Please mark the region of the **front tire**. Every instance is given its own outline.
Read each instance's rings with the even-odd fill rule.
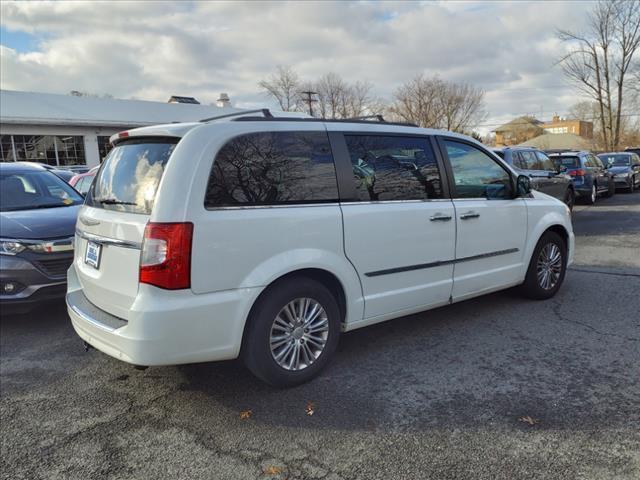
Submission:
[[[533,252],[524,282],[521,287],[523,293],[526,297],[539,300],[551,298],[556,294],[563,282],[566,273],[567,261],[567,247],[563,239],[556,232],[548,231],[539,240]]]
[[[614,181],[611,177],[609,180],[609,182],[608,189],[605,196],[608,198],[614,196],[616,190]]]
[[[568,188],[565,194],[564,201],[565,205],[566,204],[570,211],[572,211],[575,204],[575,193],[573,189],[572,188]]]
[[[275,285],[265,292],[253,307],[243,345],[242,357],[247,368],[260,379],[273,386],[280,387],[290,387],[309,381],[319,373],[331,359],[337,347],[340,332],[341,318],[339,306],[331,291],[322,284],[308,277],[292,277]]]

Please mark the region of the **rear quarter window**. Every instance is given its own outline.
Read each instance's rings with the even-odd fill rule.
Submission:
[[[205,197],[205,207],[280,205],[306,203],[325,203],[338,201],[337,181],[333,157],[326,132],[261,132],[241,135],[232,139],[221,148],[214,159]]]

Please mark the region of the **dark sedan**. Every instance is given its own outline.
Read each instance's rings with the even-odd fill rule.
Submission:
[[[66,272],[72,262],[76,217],[83,200],[82,196],[59,177],[36,164],[16,163],[0,163],[0,309],[3,313],[28,311],[42,301],[64,297],[66,286]]]
[[[616,188],[623,188],[632,193],[636,187],[640,186],[640,156],[632,152],[618,152],[616,153],[607,153],[599,154],[598,157],[613,176]]]

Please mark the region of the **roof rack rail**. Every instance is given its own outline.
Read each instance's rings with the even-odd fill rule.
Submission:
[[[266,118],[273,118],[273,116],[267,107],[262,109],[248,110],[235,112],[228,114],[207,118],[198,121],[204,123],[224,118],[235,117],[255,113],[261,113]]]
[[[370,120],[374,119],[382,123],[387,123],[386,121],[381,114],[375,114],[377,115],[359,116],[353,117],[345,119],[346,120]]]
[[[276,117],[274,116],[270,117],[256,116],[239,116],[233,120],[236,121],[242,122],[247,121],[270,121],[293,122],[306,122],[339,123],[350,123],[371,124],[371,120],[345,119],[326,119],[320,118],[298,117],[286,117],[280,116]],[[383,121],[384,125],[393,126],[420,127],[416,124],[407,122],[393,122]]]

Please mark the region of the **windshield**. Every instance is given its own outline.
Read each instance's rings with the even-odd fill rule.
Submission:
[[[51,172],[43,171],[0,172],[0,211],[11,211],[61,207],[81,204],[83,199],[72,187]]]
[[[598,155],[598,157],[605,165],[620,166],[627,166],[631,165],[631,155],[619,154],[615,155],[607,154]]]
[[[561,156],[559,157],[554,157],[553,160],[554,162],[559,164],[568,168],[580,168],[580,162],[579,157],[575,156]]]
[[[154,203],[157,189],[163,174],[165,166],[179,139],[175,138],[143,138],[130,140],[113,148],[103,163],[87,194],[86,204],[98,208],[133,213],[150,214]]]

